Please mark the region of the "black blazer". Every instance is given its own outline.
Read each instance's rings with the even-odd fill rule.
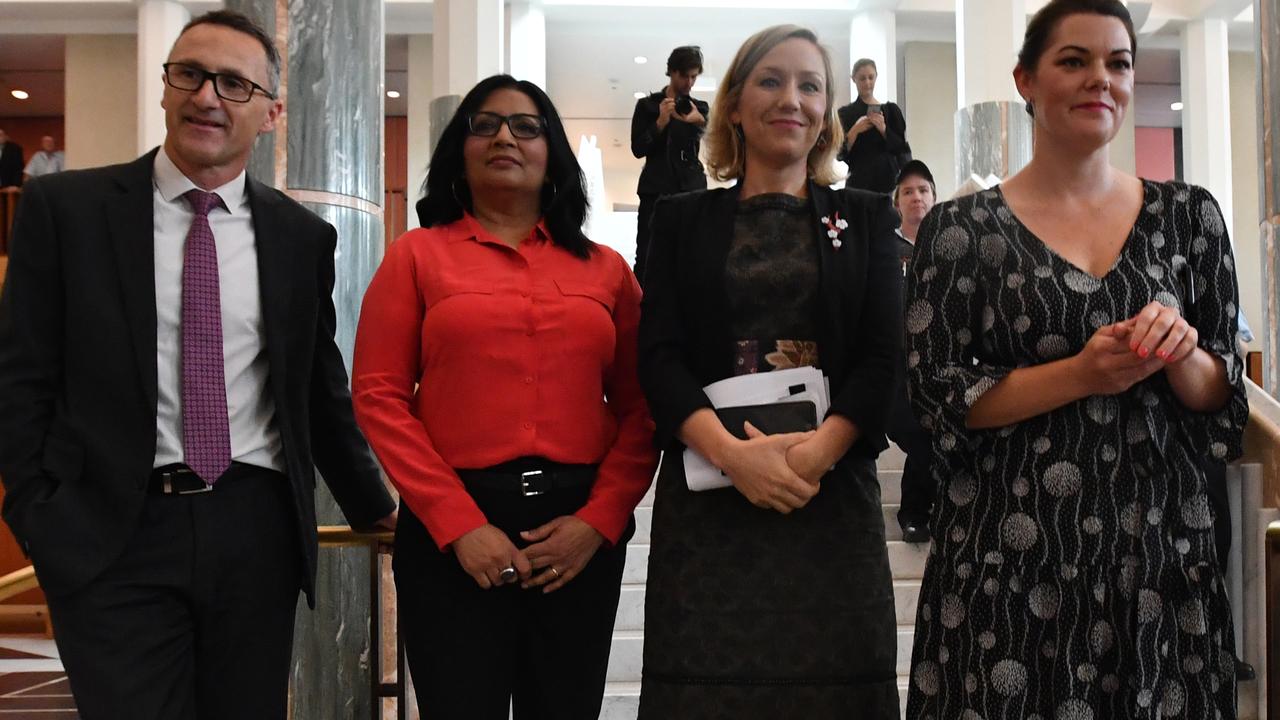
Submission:
[[[10,140],[0,146],[0,187],[13,186],[21,186],[23,182],[24,168],[25,170],[23,147]]]
[[[0,471],[5,489],[3,516],[35,564],[42,586],[51,594],[67,594],[85,585],[118,557],[139,521],[156,450],[157,365],[156,310],[153,247],[153,151],[132,163],[33,178],[25,187],[16,218],[7,280],[0,298]],[[285,195],[250,178],[247,186],[256,239],[262,311],[270,380],[303,549],[305,590],[312,595],[317,547],[314,490],[316,465],[353,526],[367,527],[394,509],[377,466],[354,420],[345,365],[334,341],[336,318],[333,304],[335,229]]]
[[[632,120],[631,133],[631,148],[635,158],[645,158],[645,163],[638,181],[637,195],[672,194],[706,188],[707,182],[704,169],[699,157],[700,141],[704,127],[680,121],[674,117],[661,132],[656,124],[660,114],[659,105],[665,97],[665,91],[659,91],[637,101]],[[705,101],[690,98],[704,118],[709,116],[709,106]]]
[[[697,409],[713,407],[701,387],[732,375],[733,341],[729,333],[728,301],[722,281],[731,242],[740,186],[670,196],[659,201],[653,214],[650,258],[640,322],[640,379],[657,426],[656,441],[661,450],[680,449],[676,434],[683,421]],[[902,363],[902,275],[893,234],[899,220],[886,196],[855,190],[835,190],[809,182],[809,193],[813,200],[813,234],[821,249],[821,294],[825,300],[819,340],[822,370],[829,377],[832,396],[831,413],[843,415],[856,425],[861,433],[850,453],[873,458],[888,445],[884,436],[888,411]],[[835,222],[835,213],[849,225],[840,235],[841,247],[834,248],[822,217]]]

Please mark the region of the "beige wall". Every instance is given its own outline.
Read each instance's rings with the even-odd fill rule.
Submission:
[[[1259,230],[1260,220],[1258,182],[1258,151],[1256,121],[1256,69],[1254,53],[1232,52],[1229,59],[1230,95],[1230,118],[1233,208],[1223,210],[1230,215],[1240,290],[1241,306],[1255,334],[1260,336],[1265,335],[1262,328],[1260,242]],[[1255,339],[1250,349],[1261,350],[1262,343]]]
[[[956,188],[954,131],[957,102],[955,45],[950,43],[911,42],[906,44],[904,50],[905,97],[903,103],[907,126],[907,139],[912,149],[913,157],[927,164],[934,176],[939,199],[949,198]]]
[[[137,44],[134,35],[67,35],[65,46],[66,165],[70,169],[91,167],[128,161],[137,157]],[[156,83],[162,82],[157,68]]]
[[[1123,124],[1109,148],[1109,158],[1112,165],[1127,173],[1136,174],[1136,132],[1135,123],[1136,113],[1133,103],[1131,102]]]

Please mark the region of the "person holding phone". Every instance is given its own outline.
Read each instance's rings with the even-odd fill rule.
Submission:
[[[668,84],[664,88],[638,100],[632,117],[631,148],[634,156],[646,160],[637,185],[639,204],[637,223],[636,256],[634,268],[638,280],[643,283],[650,235],[649,222],[659,196],[707,188],[704,168],[699,158],[700,144],[709,112],[708,104],[691,96],[696,80],[703,70],[703,56],[698,46],[680,46],[672,51],[667,62]]]
[[[876,63],[867,57],[854,62],[852,77],[859,96],[853,103],[841,107],[838,112],[844,131],[843,143],[836,158],[847,164],[849,173],[846,186],[886,193],[892,193],[900,169],[911,159],[909,146],[905,137],[905,119],[900,107],[892,102],[880,102],[874,95],[877,73]]]
[[[1108,154],[1133,99],[1136,38],[1130,13],[1119,0],[1052,0],[1031,19],[1012,75],[1035,125],[1036,142],[1030,164],[996,188],[939,205],[924,219],[909,272],[905,322],[910,399],[923,426],[933,431],[935,477],[940,482],[933,544],[919,594],[907,718],[1235,718],[1236,693],[1231,611],[1215,549],[1213,518],[1201,458],[1225,463],[1240,455],[1249,410],[1236,336],[1238,299],[1235,263],[1222,212],[1209,191],[1184,183],[1144,181],[1111,165]]]

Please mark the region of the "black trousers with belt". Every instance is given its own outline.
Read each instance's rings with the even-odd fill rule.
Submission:
[[[287,715],[287,693],[295,610],[302,580],[300,541],[287,478],[274,471],[234,463],[209,492],[190,495],[149,495],[136,532],[119,559],[89,585],[71,595],[47,597],[57,644],[82,720],[283,720]]]
[[[647,256],[651,232],[650,224],[656,203],[660,196],[656,194],[640,194],[637,217],[636,259],[633,268],[638,281],[643,285],[647,262]]]
[[[393,565],[401,618],[401,629],[422,720],[507,720],[510,707],[515,720],[597,720],[600,712],[625,556],[625,540],[612,548],[603,544],[579,576],[561,588],[546,595],[539,589],[522,590],[517,583],[483,591],[461,566],[452,552],[440,552],[419,519],[402,503],[400,511]],[[557,516],[571,514],[584,505],[591,487],[558,490],[527,498],[518,493],[519,480],[513,479],[510,491],[467,487],[490,522],[508,534],[519,549],[528,546],[517,533],[538,527]]]

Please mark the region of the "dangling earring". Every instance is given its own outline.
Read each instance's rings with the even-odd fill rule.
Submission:
[[[826,147],[828,142],[825,129],[819,136],[816,144],[817,148],[822,149]]]

